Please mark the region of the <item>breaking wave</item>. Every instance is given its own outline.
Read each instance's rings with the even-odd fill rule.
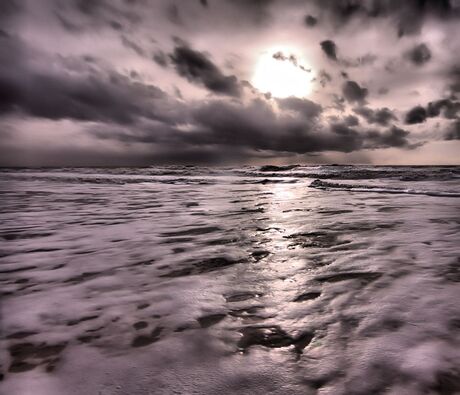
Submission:
[[[412,189],[400,188],[384,186],[356,184],[336,183],[331,182],[323,181],[319,179],[315,179],[309,186],[313,188],[322,189],[347,190],[351,190],[355,192],[372,192],[376,193],[399,194],[422,195],[442,197],[460,197],[460,193],[447,191],[435,191]]]

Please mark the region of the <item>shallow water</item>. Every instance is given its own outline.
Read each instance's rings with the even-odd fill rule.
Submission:
[[[214,169],[187,167],[128,169],[5,169],[0,172],[1,216],[1,290],[0,391],[6,394],[317,394],[352,395],[460,394],[460,265],[459,256],[460,192],[459,167],[381,167],[317,166],[313,167]]]

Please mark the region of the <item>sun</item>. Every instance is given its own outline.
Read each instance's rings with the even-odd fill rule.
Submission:
[[[308,64],[302,57],[288,49],[273,49],[264,53],[259,59],[255,67],[251,83],[255,88],[264,93],[270,93],[273,97],[283,98],[291,96],[299,97],[303,97],[307,96],[311,93],[312,87],[313,72]]]

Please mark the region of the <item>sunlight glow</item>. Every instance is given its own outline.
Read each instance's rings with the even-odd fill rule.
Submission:
[[[310,67],[301,57],[289,50],[278,49],[267,51],[259,60],[256,65],[252,80],[252,85],[263,93],[269,93],[276,97],[281,98],[292,96],[303,97],[309,95],[312,89],[311,83],[313,76]],[[273,55],[280,52],[286,59],[276,59]],[[295,55],[296,63],[289,59],[290,55]]]

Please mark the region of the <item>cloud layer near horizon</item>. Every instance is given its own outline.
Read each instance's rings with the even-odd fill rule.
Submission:
[[[262,0],[251,2],[235,0],[190,1],[106,0],[37,1],[3,0],[0,6],[0,165],[110,165],[172,163],[281,162],[301,161],[312,162],[459,163],[452,146],[458,147],[460,116],[460,64],[455,55],[460,49],[460,44],[451,38],[460,33],[460,5],[457,1],[407,2],[403,4],[392,0],[362,1],[299,1]],[[308,98],[289,97],[281,99],[257,90],[251,83],[255,65],[260,57],[267,53],[280,62],[289,62],[311,76],[313,89]]]

